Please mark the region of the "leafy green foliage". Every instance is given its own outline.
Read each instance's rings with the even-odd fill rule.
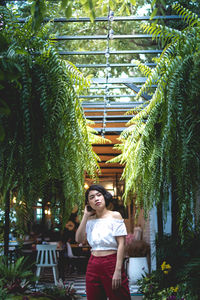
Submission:
[[[3,300],[8,300],[9,299],[7,289],[2,286],[1,284],[0,286],[0,298]]]
[[[199,35],[200,31],[199,20],[197,16],[182,8],[178,5],[174,5],[174,9],[180,11],[180,15],[187,20],[188,26],[182,31],[175,30],[155,24],[149,25],[145,25],[145,31],[152,33],[155,39],[162,39],[165,46],[161,56],[156,60],[157,66],[150,71],[146,67],[139,64],[140,69],[146,73],[148,77],[146,82],[141,89],[137,97],[139,98],[142,92],[148,91],[150,86],[157,84],[155,91],[152,96],[152,100],[129,122],[129,126],[121,135],[122,145],[115,146],[122,151],[121,155],[112,161],[119,161],[126,165],[123,173],[123,177],[126,182],[124,198],[128,199],[129,195],[133,193],[137,193],[137,205],[144,208],[147,213],[153,206],[161,201],[164,205],[166,213],[168,207],[169,193],[172,187],[172,183],[176,177],[176,184],[173,191],[177,194],[179,234],[183,237],[191,227],[193,223],[193,211],[196,201],[196,195],[200,178],[199,177],[200,162],[199,153],[199,140],[198,135],[199,129],[199,106],[200,84],[199,80],[200,76],[200,57],[199,53],[200,41]]]
[[[7,260],[8,259],[2,256],[0,258],[0,270],[1,274],[0,285],[4,287],[4,289],[6,289],[8,293],[13,294],[19,294],[24,293],[29,287],[31,282],[32,284],[36,279],[36,277],[34,277],[33,273],[30,269],[30,265],[27,266],[26,259],[23,258],[25,257],[21,257],[14,263],[10,263],[8,264]]]
[[[162,241],[157,240],[156,244],[158,253],[157,254],[157,270],[152,271],[151,274],[145,276],[138,282],[139,286],[139,290],[144,294],[144,299],[165,299],[165,297],[168,299],[192,299],[197,300],[199,293],[199,282],[200,278],[199,265],[199,257],[200,253],[199,248],[200,239],[199,238],[199,234],[195,234],[194,232],[190,232],[191,236],[182,244],[175,240],[170,236],[164,236]],[[174,296],[174,298],[170,298],[170,296]]]
[[[119,6],[120,10],[120,14],[123,14],[124,12],[129,15],[130,11],[128,7],[130,5],[136,5],[136,1],[134,0],[114,0],[116,1],[111,0],[107,1],[103,0],[80,0],[79,3],[80,8],[83,9],[87,16],[89,16],[92,22],[93,22],[96,16],[96,9],[101,9],[103,13],[108,10],[108,5],[112,10],[116,9],[117,5]],[[41,25],[43,21],[48,9],[48,3],[51,1],[41,0],[37,0],[32,2],[31,9],[31,13],[33,17],[33,28],[36,32]],[[58,3],[66,18],[68,19],[72,17],[73,7],[74,1],[70,0],[59,0]]]
[[[108,26],[107,22],[54,22],[51,28],[52,37],[64,35],[76,36],[83,35],[107,35]],[[88,40],[87,42],[84,40],[74,40],[68,41],[62,40],[56,42],[55,46],[57,50],[62,52],[81,51],[105,51],[107,46],[107,40]],[[91,77],[102,77],[102,72],[104,73],[103,77],[105,77],[105,67],[97,68],[95,66],[97,64],[106,64],[106,59],[104,55],[61,55],[64,59],[69,60],[75,64],[95,64],[94,67],[81,68],[86,76],[91,74]],[[137,39],[115,39],[110,41],[110,50],[122,50],[155,49],[157,46],[150,39],[146,39],[141,42]],[[129,2],[131,1],[123,1],[110,1],[110,9],[115,12],[113,17],[134,15],[141,12],[137,11],[143,6],[145,0],[138,0],[135,6]],[[139,25],[141,21],[128,21],[126,22],[122,21],[112,22],[112,27],[115,35],[133,34],[140,31]],[[46,5],[46,17],[52,20],[55,18],[65,17],[64,9],[60,8],[61,1],[45,1]],[[85,10],[85,5],[80,2],[82,1],[68,1],[67,5],[71,3],[72,7],[72,17],[74,18],[89,17],[89,12]],[[120,77],[123,72],[131,77],[133,70],[136,74],[140,73],[137,68],[128,66],[120,67],[111,66],[111,73],[113,77]],[[108,17],[108,2],[104,0],[95,2],[95,13],[96,17]],[[132,54],[119,54],[115,55],[111,55],[109,60],[110,64],[125,63],[131,63],[133,58]],[[30,17],[30,7],[20,5],[18,1],[18,8],[16,13],[21,15],[21,17]],[[152,62],[152,54],[149,54],[141,56],[138,53],[134,54],[134,58],[141,59],[146,62]],[[118,94],[130,94],[130,90],[122,88],[121,90],[111,89],[110,90],[111,95]],[[88,95],[88,92],[102,95],[106,91],[102,90],[90,90],[89,88],[82,91],[82,95]],[[102,101],[102,99],[97,98],[96,101]],[[122,5],[124,6],[122,13],[121,11]],[[12,10],[16,10],[13,6]],[[116,100],[112,98],[111,101]]]
[[[88,86],[89,83],[71,62],[66,62],[60,59],[53,45],[48,39],[49,23],[33,36],[31,19],[24,24],[19,24],[7,9],[1,8],[0,12],[3,29],[0,33],[7,41],[7,45],[1,49],[1,70],[7,74],[9,69],[12,76],[2,77],[1,84],[1,95],[11,113],[0,115],[0,124],[5,132],[5,138],[1,144],[0,159],[0,189],[3,203],[6,191],[17,190],[17,203],[24,200],[28,211],[37,202],[38,198],[47,199],[60,205],[62,221],[66,220],[74,203],[81,203],[83,196],[83,184],[85,171],[92,177],[96,177],[96,172],[98,168],[96,155],[92,150],[83,110],[78,98],[77,92]]]
[[[49,297],[51,297],[51,299],[60,300],[68,300],[79,299],[79,297],[76,293],[76,290],[72,287],[74,286],[70,284],[68,285],[59,285],[53,288],[45,288],[41,291],[41,295]]]

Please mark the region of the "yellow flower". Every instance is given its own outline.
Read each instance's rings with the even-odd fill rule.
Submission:
[[[164,270],[164,272],[163,270],[164,274],[168,274],[168,271]]]
[[[164,261],[161,266],[162,272],[163,270],[165,274],[166,274],[169,272],[164,270],[168,270],[171,269],[171,265],[170,264],[166,264],[166,261]]]
[[[161,269],[164,270],[165,269],[166,261],[164,261],[161,266]]]
[[[171,269],[171,266],[168,264],[166,264],[165,268],[167,269]]]
[[[179,287],[177,286],[175,287],[170,287],[170,289],[171,291],[176,293],[178,291]]]
[[[174,292],[177,292],[179,288],[177,285],[174,289]]]

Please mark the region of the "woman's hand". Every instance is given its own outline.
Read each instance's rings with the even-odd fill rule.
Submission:
[[[90,217],[96,214],[96,211],[92,209],[91,210],[87,210],[89,209],[87,208],[91,206],[87,205],[86,205],[84,210],[84,214],[85,216]]]
[[[121,285],[121,271],[119,271],[115,270],[115,271],[112,278],[112,288],[113,290],[118,289]]]

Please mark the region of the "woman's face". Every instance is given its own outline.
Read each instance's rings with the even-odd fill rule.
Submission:
[[[88,204],[95,210],[99,208],[104,208],[105,206],[105,200],[103,194],[96,190],[91,190],[88,195]]]

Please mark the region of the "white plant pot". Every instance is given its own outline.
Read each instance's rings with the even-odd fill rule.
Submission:
[[[127,269],[127,273],[130,285],[131,284],[136,284],[138,280],[142,278],[142,275],[145,275],[145,273],[149,272],[148,268],[147,257],[129,257],[129,260]]]

